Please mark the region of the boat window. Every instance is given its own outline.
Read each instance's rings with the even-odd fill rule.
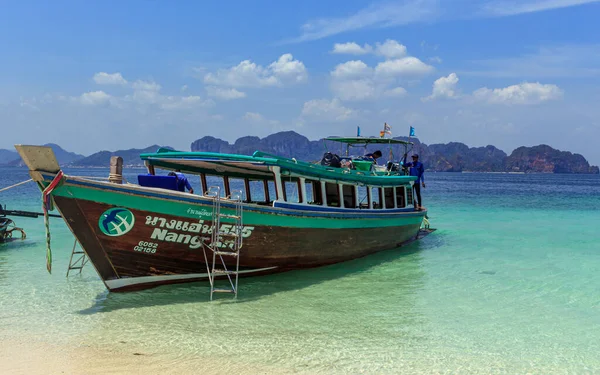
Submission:
[[[231,192],[238,190],[242,190],[242,197],[243,201],[248,201],[244,180],[239,178],[229,178],[229,180],[230,188]]]
[[[299,185],[297,181],[294,182],[286,181],[284,183],[284,194],[287,202],[296,203],[300,203]]]
[[[357,189],[358,194],[359,206],[361,208],[369,208],[368,194],[368,190],[366,186],[358,186]]]
[[[207,189],[207,183],[206,176],[203,172],[199,177],[199,186],[198,193],[199,195],[203,195],[206,193]]]
[[[305,202],[309,204],[322,204],[320,201],[321,194],[320,193],[320,182],[316,181],[309,180],[305,180],[305,192],[306,196],[305,198]],[[318,188],[319,190],[318,194],[315,194],[314,188]],[[319,200],[316,200],[315,197],[319,197]]]
[[[347,208],[356,208],[356,203],[355,186],[351,185],[342,185],[343,191],[344,207]]]
[[[251,201],[254,202],[266,202],[265,189],[264,182],[261,180],[250,180],[249,183],[250,189],[250,193]]]
[[[384,188],[385,202],[385,208],[395,208],[394,199],[394,188],[390,187],[386,187],[388,188]]]
[[[409,187],[406,191],[407,193],[407,204],[405,205],[409,206],[413,205],[413,192],[412,188]]]
[[[267,181],[268,190],[269,194],[269,202],[271,202],[277,199],[277,194],[274,181],[270,180],[271,181]]]
[[[309,180],[305,180],[305,188],[307,197],[306,198],[306,202],[309,204],[322,205],[323,203],[321,185],[321,181]]]
[[[399,186],[401,187],[396,187],[396,198],[397,206],[398,208],[402,208],[406,207],[405,200],[405,187],[403,186]]]
[[[206,176],[207,182],[207,187],[209,190],[211,186],[216,186],[220,187],[220,194],[223,198],[224,197],[226,196],[224,180],[223,177],[219,176],[214,176],[208,175]]]
[[[327,205],[329,206],[336,207],[340,207],[340,200],[338,184],[332,183],[327,182],[325,185],[326,195]]]
[[[377,187],[373,187],[372,190],[372,195],[373,209],[382,209],[381,188]]]

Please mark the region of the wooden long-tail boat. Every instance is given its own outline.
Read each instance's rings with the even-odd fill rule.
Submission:
[[[182,152],[165,149],[141,155],[149,173],[139,176],[138,184],[102,181],[63,174],[50,147],[15,145],[37,185],[51,196],[51,200],[87,255],[109,291],[126,291],[154,287],[158,285],[196,281],[209,278],[210,272],[203,248],[214,240],[214,197],[207,196],[213,184],[219,186],[225,197],[231,197],[235,190],[239,190],[243,215],[243,226],[238,229],[244,243],[239,256],[226,260],[230,266],[239,261],[239,274],[255,275],[328,265],[364,256],[381,250],[392,249],[417,238],[427,210],[413,206],[412,186],[416,178],[408,175],[394,162],[382,167],[364,158],[342,157],[339,166],[315,164],[258,152],[251,156],[201,152]],[[222,218],[216,231],[235,236],[236,203],[225,199],[221,204]],[[170,171],[179,171],[189,176],[199,176],[201,194],[184,193],[177,185],[177,176],[166,175]],[[401,144],[407,147],[410,143],[392,139],[355,137],[351,138],[327,138],[350,146],[373,144]],[[212,242],[213,248],[232,249],[235,240]]]
[[[25,231],[21,228],[16,227],[15,223],[12,219],[5,217],[0,217],[0,242],[8,241],[14,239],[13,234],[17,231],[20,235],[21,240],[26,238]]]
[[[0,242],[6,240],[4,239],[8,237],[7,231],[9,231],[9,227],[15,223],[10,219],[5,217],[0,217]]]

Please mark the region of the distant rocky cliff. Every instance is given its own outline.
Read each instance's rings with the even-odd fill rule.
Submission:
[[[145,153],[152,153],[157,151],[162,146],[154,145],[143,149],[136,149],[120,150],[112,152],[110,151],[101,151],[79,160],[71,164],[71,166],[78,167],[108,167],[110,164],[110,158],[113,156],[119,156],[123,158],[123,166],[142,166],[143,162],[140,158],[140,154]]]
[[[409,140],[415,143],[413,151],[418,153],[427,170],[442,172],[513,172],[536,173],[584,173],[599,174],[598,167],[590,165],[582,155],[557,150],[545,145],[530,147],[519,147],[508,156],[505,152],[491,145],[483,147],[469,147],[463,143],[455,142],[427,145],[414,138]],[[251,155],[254,151],[258,150],[268,153],[310,161],[320,160],[324,152],[328,150],[332,152],[343,153],[342,147],[334,142],[312,141],[301,135],[292,131],[275,133],[265,138],[253,137],[242,137],[232,144],[217,138],[206,136],[191,143],[191,151],[219,152]],[[402,155],[403,149],[399,146],[394,146],[393,153],[398,156]],[[351,152],[357,155],[365,151],[360,149],[351,149]],[[386,160],[388,152],[385,146],[380,146]],[[406,136],[394,138],[406,140]],[[370,147],[368,151],[373,151],[377,147]]]
[[[85,157],[82,155],[66,151],[60,146],[56,144],[50,143],[42,146],[47,146],[51,147],[55,155],[59,165],[63,166],[68,165],[81,159]],[[18,153],[14,151],[8,150],[0,150],[0,164],[4,164],[10,166],[16,166],[20,167],[25,166]]]
[[[599,174],[598,166],[591,166],[582,155],[555,149],[547,145],[517,148],[509,155],[492,145],[481,147],[471,147],[459,142],[426,145],[415,138],[411,138],[415,148],[410,153],[417,152],[428,171],[451,172],[508,172],[531,173],[560,173]],[[191,143],[191,151],[241,154],[250,155],[257,150],[282,156],[313,162],[321,159],[325,151],[330,151],[341,155],[345,153],[345,146],[340,143],[320,140],[313,141],[293,131],[274,133],[264,138],[246,136],[238,139],[232,144],[217,138],[206,136]],[[143,166],[139,154],[154,152],[161,146],[155,145],[142,149],[135,149],[112,151],[102,151],[86,157],[68,152],[56,145],[50,145],[54,150],[60,164],[78,167],[109,167],[110,156],[117,155],[124,159],[124,165],[133,166]],[[0,164],[17,166],[22,164],[16,152],[8,150],[0,150]],[[372,146],[367,149],[361,148],[350,148],[349,152],[353,155],[361,155],[367,151],[374,151],[378,147]],[[393,151],[396,160],[400,158],[404,150],[402,146],[394,146]],[[387,160],[389,148],[381,144],[383,159]],[[396,138],[406,140],[405,136]]]
[[[262,138],[251,136],[247,136],[237,139],[233,145],[225,141],[210,136],[206,136],[193,142],[190,147],[192,151],[231,153],[251,155],[255,151],[259,150],[263,152],[270,153],[285,157],[293,157],[304,160],[320,160],[324,151],[323,141],[311,141],[307,138],[293,131],[286,131],[273,134],[261,139]]]
[[[589,173],[598,174],[600,169],[596,166],[590,166],[587,161],[582,155],[569,152],[556,150],[547,145],[540,145],[532,147],[520,147],[514,150],[511,155],[507,157],[504,164],[507,171],[532,173]]]
[[[504,162],[507,156],[505,152],[493,146],[489,145],[485,147],[470,148],[464,144],[455,142],[445,144],[420,145],[421,152],[422,156],[420,158],[426,165],[429,170],[438,171],[457,172],[468,171],[491,172],[504,171]]]

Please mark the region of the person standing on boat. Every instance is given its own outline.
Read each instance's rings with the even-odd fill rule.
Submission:
[[[194,191],[186,176],[178,170],[175,172],[169,172],[168,176],[176,176],[177,178],[177,185],[179,190],[184,192],[186,187],[192,195]]]
[[[377,150],[372,153],[365,154],[364,157],[365,159],[370,160],[371,160],[375,163],[377,163],[377,159],[381,157],[382,156],[382,152],[379,150]]]
[[[423,163],[419,162],[418,159],[419,158],[418,154],[412,154],[412,162],[406,162],[407,155],[405,154],[402,163],[403,167],[409,168],[409,175],[418,177],[413,186],[414,193],[417,199],[415,202],[415,208],[420,209],[423,207],[420,189],[421,187],[425,188],[424,176],[424,168]]]

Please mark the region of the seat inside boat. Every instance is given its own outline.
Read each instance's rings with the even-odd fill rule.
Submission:
[[[185,191],[185,186],[178,186],[177,180],[177,176],[165,176],[146,174],[139,174],[138,177],[138,182],[140,186],[158,188],[160,188],[177,191]]]

